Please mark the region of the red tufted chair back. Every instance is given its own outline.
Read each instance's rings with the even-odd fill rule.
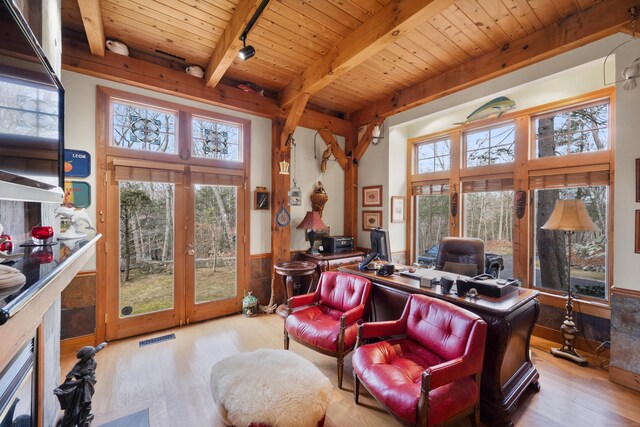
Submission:
[[[366,278],[334,271],[327,271],[322,274],[318,283],[319,303],[329,309],[342,313],[364,303],[368,300],[370,289],[370,282]]]

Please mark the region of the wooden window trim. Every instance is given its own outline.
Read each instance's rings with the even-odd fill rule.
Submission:
[[[614,282],[613,274],[614,246],[613,224],[614,212],[613,202],[615,167],[614,161],[615,137],[615,88],[610,87],[557,101],[505,114],[499,118],[491,118],[437,132],[408,139],[407,182],[408,224],[406,235],[408,262],[416,261],[415,246],[416,215],[412,192],[412,188],[423,183],[436,182],[449,179],[450,193],[460,192],[462,180],[472,180],[499,174],[512,174],[514,181],[514,191],[523,190],[529,192],[525,215],[519,220],[514,219],[514,276],[516,267],[523,276],[523,286],[533,288],[530,281],[533,243],[530,237],[534,211],[530,207],[532,198],[529,186],[529,177],[564,173],[608,170],[610,174],[608,186],[610,195],[608,202],[608,255],[607,262],[608,296],[606,300],[580,296],[580,312],[601,317],[610,318],[611,287]],[[534,119],[564,111],[569,111],[603,103],[609,102],[609,149],[585,153],[578,153],[555,157],[535,158],[532,153],[535,148],[535,135],[532,135]],[[474,130],[501,125],[513,121],[516,128],[516,145],[514,162],[478,167],[463,166],[467,154],[463,134]],[[451,152],[451,171],[417,174],[417,146],[422,143],[442,139],[450,136]],[[541,291],[541,302],[563,308],[566,301],[559,292],[557,296],[552,290],[536,288]],[[459,236],[462,218],[459,198],[458,216],[450,218],[450,236]]]

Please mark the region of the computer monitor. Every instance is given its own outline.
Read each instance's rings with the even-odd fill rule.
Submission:
[[[389,238],[387,230],[379,228],[375,229],[372,229],[370,233],[371,249],[371,253],[377,253],[380,259],[386,261],[391,261],[391,256]]]

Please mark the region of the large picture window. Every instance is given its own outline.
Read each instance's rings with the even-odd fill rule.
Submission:
[[[599,91],[555,103],[505,115],[491,123],[485,120],[477,128],[470,124],[431,136],[425,135],[410,139],[413,167],[408,178],[412,183],[412,208],[410,212],[413,227],[410,260],[429,267],[437,251],[437,244],[443,236],[475,237],[484,241],[487,259],[501,259],[502,265],[498,271],[485,271],[501,278],[517,278],[522,284],[545,292],[545,302],[564,309],[564,301],[560,297],[567,292],[569,267],[573,293],[596,304],[608,301],[613,257],[610,243],[612,178],[614,170],[611,134],[612,88]],[[574,233],[571,266],[567,266],[566,239],[562,232],[539,229],[549,217],[557,200],[578,199],[583,201],[596,227],[596,231]],[[447,183],[447,195],[437,193],[435,183]]]

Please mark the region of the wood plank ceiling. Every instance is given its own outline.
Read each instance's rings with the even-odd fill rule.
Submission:
[[[491,52],[495,51],[603,1],[601,0],[453,0],[431,2],[440,8],[427,19],[400,35],[354,67],[339,75],[317,91],[311,93],[309,104],[321,110],[351,114],[372,104]],[[234,84],[249,82],[274,95],[283,90],[367,21],[402,2],[387,0],[271,0],[261,17],[248,36],[247,43],[255,47],[257,55],[246,62],[235,58],[224,75],[224,81]],[[176,68],[194,64],[206,68],[241,0],[99,0],[106,38],[121,41],[128,45],[133,55],[150,60],[171,60],[171,65]],[[63,0],[63,26],[69,34],[84,35],[85,27],[77,0]]]

